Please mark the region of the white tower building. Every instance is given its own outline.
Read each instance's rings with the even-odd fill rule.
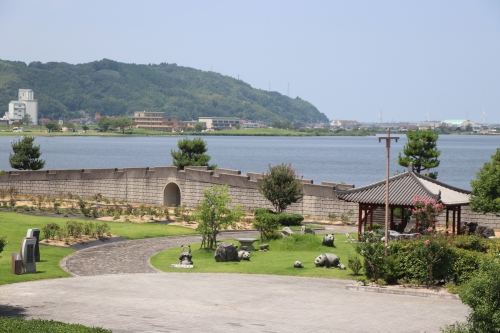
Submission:
[[[34,92],[30,89],[19,89],[17,101],[11,101],[9,104],[9,111],[5,114],[4,118],[8,118],[10,123],[21,120],[26,114],[30,116],[33,125],[38,125],[38,103],[36,99],[34,99]]]

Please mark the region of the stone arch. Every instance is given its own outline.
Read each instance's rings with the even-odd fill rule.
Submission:
[[[166,206],[180,206],[181,204],[181,194],[180,187],[174,182],[169,182],[165,187],[163,193],[163,205]]]

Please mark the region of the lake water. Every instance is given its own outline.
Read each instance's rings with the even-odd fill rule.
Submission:
[[[210,162],[222,168],[241,170],[243,174],[247,172],[266,172],[269,164],[290,163],[295,170],[306,179],[312,179],[316,185],[324,181],[352,183],[357,187],[385,179],[385,142],[378,143],[377,137],[222,137],[202,137],[208,144],[208,153],[212,158]],[[82,137],[36,137],[35,144],[41,146],[42,159],[46,160],[45,169],[111,168],[168,166],[172,164],[170,151],[177,148],[178,137]],[[432,171],[439,171],[438,180],[463,189],[470,189],[470,180],[475,178],[477,170],[500,148],[500,136],[475,136],[441,135],[438,141],[438,148],[441,152],[439,167]],[[8,160],[12,142],[19,137],[0,137],[0,170],[11,170]],[[397,164],[397,156],[406,142],[406,136],[402,134],[398,142],[391,142],[391,174],[405,169]]]

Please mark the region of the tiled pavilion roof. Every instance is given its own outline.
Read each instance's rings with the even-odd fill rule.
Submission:
[[[468,205],[470,201],[470,191],[465,190],[454,187],[419,174],[410,170],[389,178],[389,204],[392,206],[413,206],[415,197],[428,200],[433,199],[440,202],[446,206],[453,206]],[[381,205],[385,205],[386,197],[386,181],[383,180],[378,182],[355,189],[343,190],[337,189],[337,197],[342,200],[364,204]]]

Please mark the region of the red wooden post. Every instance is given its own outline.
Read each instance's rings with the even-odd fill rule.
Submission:
[[[455,234],[455,230],[456,216],[456,209],[457,208],[453,207],[452,220],[453,218],[453,226],[452,230],[453,234]]]
[[[361,235],[362,218],[362,204],[359,204],[358,213],[358,240],[361,240],[360,233]]]
[[[450,208],[446,207],[446,229],[448,233],[449,223],[449,209]]]
[[[370,231],[372,231],[373,221],[373,211],[374,211],[373,207],[370,207]]]
[[[460,234],[461,230],[461,206],[458,206],[457,209],[457,234]]]
[[[399,230],[401,232],[403,232],[405,227],[404,222],[404,208],[401,208],[402,213],[401,214],[401,224]]]
[[[393,230],[394,230],[394,207],[391,207],[390,225],[390,229]]]

